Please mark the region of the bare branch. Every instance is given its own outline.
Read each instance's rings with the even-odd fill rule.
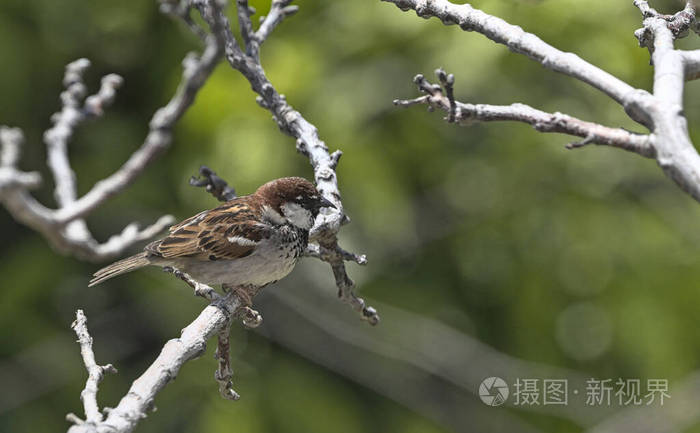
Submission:
[[[183,72],[182,79],[175,94],[168,104],[155,113],[150,123],[150,130],[143,144],[125,163],[119,170],[107,178],[100,181],[86,194],[75,202],[72,206],[58,212],[57,217],[58,221],[64,223],[83,216],[90,212],[131,184],[158,155],[169,146],[172,140],[172,130],[175,124],[194,101],[195,96],[211,73],[218,62],[222,53],[223,41],[216,38],[211,38],[201,57],[191,52],[183,61]]]
[[[318,216],[310,234],[310,241],[316,242],[327,251],[336,251],[340,226],[350,221],[344,212],[337,183],[336,169],[341,153],[330,154],[326,145],[319,137],[317,128],[309,122],[287,102],[285,97],[279,93],[267,78],[257,55],[244,53],[236,43],[226,17],[221,10],[216,8],[216,0],[197,0],[194,4],[199,10],[203,18],[213,29],[218,27],[223,34],[222,38],[226,40],[226,58],[231,66],[245,76],[254,91],[259,95],[256,99],[259,105],[271,112],[281,131],[295,138],[297,151],[308,157],[314,171],[314,175],[319,192],[336,206],[336,209],[328,209]],[[354,284],[347,274],[343,255],[335,253],[325,256],[323,260],[329,263],[333,271],[341,299],[350,305],[372,324],[378,323],[379,317],[374,309],[365,305],[364,301],[353,293]],[[263,42],[283,18],[296,12],[296,8],[288,6],[291,0],[273,0],[270,14],[266,17],[251,44]]]
[[[11,128],[0,126],[0,199],[2,199],[2,195],[3,190],[24,190],[33,189],[39,187],[41,183],[41,177],[39,173],[35,172],[28,173],[17,170],[16,166],[19,161],[21,153],[21,149],[24,139],[22,131],[17,128]]]
[[[258,45],[258,50],[260,45],[264,42],[279,24],[286,18],[298,12],[298,6],[289,4],[293,1],[291,0],[273,0],[269,14],[265,17],[261,17],[261,22],[260,27],[256,33],[255,38]]]
[[[251,16],[254,12],[249,5],[247,0],[236,0],[236,4],[238,15],[238,19],[241,36],[242,37],[247,54],[251,55],[253,48],[252,44],[255,38],[253,27],[251,20]]]
[[[235,311],[241,306],[241,300],[232,292],[218,298],[205,308],[193,322],[182,330],[181,336],[166,343],[160,354],[143,374],[135,380],[129,390],[116,407],[110,410],[106,418],[100,422],[76,424],[69,429],[69,433],[127,433],[132,431],[142,419],[153,409],[155,396],[169,383],[176,377],[180,369],[185,363],[202,355],[206,349],[206,344],[209,339],[227,329]]]
[[[641,46],[649,47],[654,67],[654,85],[653,94],[641,89],[636,89],[574,55],[562,52],[542,41],[537,37],[468,5],[457,5],[445,0],[382,0],[393,3],[403,10],[415,10],[417,15],[425,18],[434,17],[440,18],[444,24],[459,24],[462,29],[476,31],[518,53],[524,54],[548,68],[564,73],[598,88],[623,106],[630,118],[646,126],[652,133],[648,135],[634,134],[624,130],[605,127],[557,113],[551,114],[518,104],[507,106],[476,105],[455,103],[450,95],[452,85],[445,80],[442,87],[427,84],[421,88],[428,95],[410,100],[396,101],[398,105],[426,104],[432,108],[439,108],[454,114],[454,119],[481,120],[513,120],[528,123],[543,132],[561,132],[585,138],[580,142],[573,143],[568,147],[580,147],[589,143],[605,144],[633,151],[647,157],[654,157],[666,175],[696,200],[700,202],[700,158],[690,139],[682,105],[684,80],[695,78],[698,73],[699,54],[674,50],[674,40],[685,35],[688,29],[698,30],[693,2],[688,1],[682,11],[670,16],[658,14],[646,1],[638,0],[633,3],[644,13],[644,27],[635,32]]]
[[[88,331],[87,326],[87,319],[83,311],[79,309],[76,313],[76,319],[71,326],[77,335],[81,350],[83,361],[88,372],[88,378],[84,389],[81,393],[81,399],[83,403],[86,417],[85,422],[92,425],[102,422],[103,416],[99,409],[97,401],[97,395],[99,383],[103,380],[105,373],[117,373],[117,370],[110,364],[103,366],[98,365],[95,360],[95,356],[92,347],[93,340]],[[75,422],[79,421],[79,418],[68,417]]]
[[[393,104],[405,107],[418,104],[422,104],[448,112],[447,121],[466,125],[476,122],[505,121],[515,121],[529,124],[540,132],[552,132],[568,134],[584,138],[583,141],[568,144],[567,148],[573,149],[591,143],[616,147],[631,151],[653,159],[655,155],[652,136],[634,133],[620,128],[611,128],[598,124],[581,120],[561,113],[549,113],[518,103],[507,106],[501,106],[480,104],[474,105],[455,101],[452,88],[454,81],[452,74],[446,76],[443,70],[438,69],[436,73],[441,79],[443,86],[431,84],[420,74],[415,77],[414,81],[425,96],[409,100],[395,100]]]
[[[696,27],[695,6],[693,1],[686,1],[684,9],[672,15],[661,14],[649,6],[648,1],[644,0],[636,0],[632,3],[640,10],[644,18],[658,18],[667,21],[667,26],[675,38],[681,38],[687,36],[689,28],[697,31]],[[640,44],[643,42],[640,38]]]
[[[644,104],[644,109],[652,120],[657,153],[656,160],[665,173],[696,200],[700,201],[700,157],[691,142],[687,127],[687,121],[683,112],[683,90],[688,68],[683,52],[674,49],[674,41],[682,31],[682,26],[692,24],[695,20],[695,12],[692,3],[688,2],[684,10],[670,18],[652,15],[644,19],[643,28],[634,32],[641,44],[650,47],[654,72],[653,99]]]
[[[650,124],[638,107],[643,92],[635,89],[628,84],[605,71],[585,61],[575,54],[561,51],[543,41],[534,34],[525,32],[519,27],[510,24],[500,18],[490,15],[467,4],[458,5],[445,0],[381,0],[394,4],[402,10],[414,9],[417,15],[424,18],[437,17],[446,25],[456,24],[466,31],[477,31],[495,42],[505,45],[514,52],[524,55],[540,63],[545,67],[570,76],[590,85],[606,94],[623,106],[633,119],[645,125]]]
[[[118,255],[134,243],[148,238],[161,231],[175,220],[167,215],[143,230],[139,230],[135,224],[131,224],[119,235],[113,237],[104,244],[97,243],[82,222],[76,225],[61,225],[56,222],[55,215],[57,211],[47,208],[33,198],[27,191],[39,186],[42,177],[37,173],[27,173],[17,170],[15,166],[18,161],[23,138],[22,130],[0,127],[1,166],[0,164],[0,200],[16,220],[25,224],[44,235],[53,247],[61,251],[89,260],[100,260]]]
[[[230,343],[229,341],[230,327],[225,325],[218,335],[218,345],[214,356],[218,364],[217,370],[215,372],[215,378],[219,385],[219,392],[224,399],[232,400],[236,400],[240,399],[240,395],[232,388],[232,382],[233,372],[230,363]]]
[[[200,166],[199,175],[203,178],[192,176],[190,179],[190,185],[197,187],[204,187],[206,191],[213,195],[218,200],[222,202],[231,200],[236,197],[236,193],[234,189],[228,186],[228,183],[207,166]]]
[[[121,76],[113,75],[103,78],[101,91],[90,99],[90,105],[83,107],[82,101],[86,94],[86,87],[83,81],[83,75],[90,65],[89,59],[79,59],[67,65],[63,82],[66,89],[61,95],[62,107],[61,111],[52,116],[53,126],[44,133],[44,140],[47,146],[48,165],[52,172],[56,184],[54,196],[60,207],[66,207],[76,200],[76,178],[68,158],[68,142],[71,138],[76,127],[91,115],[95,116],[102,113],[102,106],[106,106],[113,101],[116,88],[120,86],[122,82]]]
[[[65,91],[61,95],[62,109],[52,117],[53,125],[44,135],[48,151],[48,160],[56,185],[55,194],[59,207],[55,210],[46,207],[34,199],[27,191],[39,185],[40,177],[35,173],[24,173],[16,170],[22,138],[21,131],[1,127],[0,139],[2,150],[2,165],[0,169],[0,200],[16,220],[42,233],[53,247],[64,253],[93,261],[99,261],[117,256],[135,243],[150,238],[175,221],[168,215],[140,231],[135,224],[130,224],[118,235],[101,244],[94,239],[83,218],[113,196],[121,192],[133,182],[159,154],[171,144],[173,127],[193,102],[197,93],[220,60],[227,42],[220,28],[220,22],[213,21],[211,35],[204,35],[205,48],[201,56],[191,53],[184,58],[182,79],[173,98],[155,113],[150,123],[150,130],[142,146],[136,150],[120,169],[105,179],[96,183],[87,194],[77,199],[75,175],[68,159],[68,143],[76,127],[83,121],[103,114],[104,110],[114,99],[116,88],[123,82],[119,76],[111,74],[104,77],[98,92],[82,101],[86,93],[82,78],[89,65],[89,60],[81,59],[67,65],[64,80]],[[191,5],[164,1],[161,7],[163,11],[182,17],[196,33],[200,28],[188,20]]]
[[[204,298],[212,302],[217,300],[221,297],[213,288],[205,284],[196,281],[188,274],[172,267],[163,267],[163,271],[171,273],[178,278],[182,280],[190,286],[194,291],[195,296],[199,296]]]
[[[183,20],[183,21],[194,34],[199,37],[202,42],[206,43],[209,35],[203,28],[192,19],[191,14],[191,6],[188,1],[182,0],[160,0],[160,11],[165,14],[168,14]]]
[[[318,257],[331,264],[342,299],[349,303],[374,325],[379,321],[378,313],[352,292],[353,283],[346,274],[344,260],[352,260],[361,264],[367,263],[365,257],[349,253],[338,246],[336,236],[340,226],[350,220],[343,213],[335,171],[341,155],[339,151],[329,154],[326,146],[318,137],[316,129],[287,104],[284,97],[274,89],[265,76],[256,54],[243,53],[233,37],[229,24],[217,0],[191,0],[177,3],[168,0],[163,9],[183,18],[187,24],[190,7],[196,7],[210,27],[211,35],[206,35],[207,47],[200,59],[189,55],[184,64],[183,81],[170,103],[156,113],[151,123],[151,131],[144,144],[120,170],[105,180],[95,185],[89,193],[71,203],[71,210],[51,217],[64,224],[77,221],[112,195],[117,193],[133,180],[154,156],[156,152],[169,144],[173,125],[192,101],[196,92],[203,84],[225,46],[228,61],[246,76],[261,99],[261,104],[271,111],[282,131],[297,138],[297,146],[312,162],[319,191],[337,206],[337,211],[320,215],[311,236],[317,243]],[[70,432],[131,432],[153,406],[154,398],[176,375],[184,363],[201,355],[209,338],[217,334],[219,341],[216,357],[219,364],[215,375],[223,398],[234,400],[239,396],[232,388],[230,358],[229,325],[234,317],[242,318],[245,325],[251,327],[259,325],[262,319],[259,313],[250,308],[250,299],[256,294],[224,287],[226,294],[221,296],[210,287],[193,280],[190,276],[176,269],[168,268],[170,272],[194,288],[195,294],[211,301],[198,318],[183,330],[181,338],[169,341],[153,364],[133,384],[116,408],[110,410],[106,418],[88,415],[92,421],[82,422],[75,416],[69,414],[68,419],[76,422]],[[235,198],[235,191],[212,171],[204,167],[199,172],[205,179],[191,179],[192,185],[203,187],[220,200]],[[273,8],[279,16],[290,15],[289,1],[274,0]],[[267,35],[281,19],[269,16]],[[237,5],[245,9],[243,16],[253,14],[246,2],[242,0]],[[121,236],[134,236],[132,229],[128,227]],[[251,31],[244,21],[242,31],[247,33]],[[252,47],[258,39],[251,37],[248,47]],[[98,411],[95,398],[94,410],[90,407],[90,414]],[[96,387],[90,397],[96,396]],[[5,159],[12,160],[11,154]]]
[[[167,215],[159,218],[156,222],[141,229],[137,223],[132,223],[126,226],[120,233],[109,238],[106,242],[94,246],[93,253],[100,260],[107,257],[114,257],[122,254],[127,247],[152,238],[162,232],[176,221],[172,215]]]

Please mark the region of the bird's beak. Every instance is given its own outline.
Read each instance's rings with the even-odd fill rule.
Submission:
[[[319,208],[329,207],[332,208],[337,209],[337,207],[331,202],[324,197],[321,197],[319,201]]]

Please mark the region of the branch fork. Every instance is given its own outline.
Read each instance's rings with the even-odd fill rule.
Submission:
[[[205,43],[205,50],[200,56],[188,55],[183,62],[183,79],[171,102],[156,112],[151,121],[151,130],[143,145],[118,172],[98,184],[85,196],[76,200],[71,209],[59,211],[57,219],[68,222],[82,218],[109,197],[121,191],[143,170],[156,154],[170,143],[173,126],[192,102],[223,53],[230,65],[244,75],[258,95],[258,104],[271,112],[281,131],[295,138],[298,148],[311,161],[318,190],[336,206],[336,210],[319,215],[311,234],[310,255],[330,263],[342,299],[358,311],[372,324],[378,323],[379,315],[352,291],[354,284],[345,271],[345,260],[366,265],[366,257],[347,252],[338,245],[337,234],[340,227],[350,221],[343,211],[335,170],[342,154],[339,150],[330,154],[326,145],[319,137],[317,129],[288,104],[284,95],[279,94],[266,77],[259,60],[260,47],[282,20],[297,11],[297,6],[290,6],[291,0],[272,0],[271,10],[255,31],[250,18],[255,12],[245,0],[237,0],[240,29],[244,47],[240,47],[232,32],[219,0],[163,0],[161,10],[178,17]],[[220,294],[207,285],[197,282],[187,274],[175,268],[165,268],[193,288],[195,294],[211,302],[191,324],[184,328],[180,337],[166,343],[157,359],[132,385],[116,407],[97,417],[91,400],[97,391],[96,386],[85,387],[90,406],[85,408],[89,422],[81,422],[77,416],[69,414],[68,419],[75,422],[69,433],[130,433],[152,407],[156,395],[174,378],[184,363],[201,355],[205,350],[207,341],[215,335],[218,339],[215,377],[222,398],[236,401],[239,397],[232,385],[233,373],[230,362],[230,323],[235,318],[241,318],[245,326],[256,327],[262,320],[260,314],[251,308],[249,300],[238,290],[224,287],[224,294]],[[190,179],[191,185],[204,188],[221,202],[235,198],[235,190],[214,172],[205,166],[200,169],[200,177]],[[0,141],[8,141],[0,155],[4,167],[5,161],[13,162],[13,134],[12,130],[0,129]],[[208,32],[192,20],[191,9],[197,9],[208,26]],[[91,110],[99,114],[102,105],[91,100]],[[92,382],[106,371],[105,366],[91,375]],[[105,91],[103,100],[111,96]]]
[[[689,137],[682,101],[684,81],[700,78],[700,50],[686,51],[674,49],[674,40],[686,36],[689,30],[699,31],[693,1],[687,1],[683,10],[671,15],[660,14],[644,0],[635,0],[634,4],[643,14],[643,28],[635,32],[641,46],[649,47],[654,73],[653,93],[632,86],[573,54],[563,52],[518,27],[466,4],[457,5],[447,0],[382,0],[394,4],[402,10],[413,10],[422,18],[436,17],[446,24],[458,24],[464,31],[475,31],[498,43],[508,46],[514,52],[525,55],[545,67],[583,82],[604,93],[622,106],[630,118],[648,129],[648,133],[638,133],[585,121],[563,113],[549,113],[518,103],[507,106],[462,103],[455,100],[453,94],[454,80],[442,70],[435,71],[440,85],[428,83],[421,74],[414,80],[424,96],[406,100],[395,100],[393,104],[405,107],[418,104],[427,105],[430,110],[439,109],[448,113],[446,121],[467,124],[477,121],[516,121],[529,124],[541,132],[558,132],[580,137],[582,140],[568,144],[566,148],[575,149],[590,144],[605,145],[624,149],[655,160],[667,176],[696,200],[700,202],[700,158]]]
[[[424,96],[406,100],[394,100],[394,105],[405,107],[416,105],[427,105],[429,109],[439,109],[447,112],[446,122],[455,122],[465,126],[477,122],[502,121],[515,121],[529,124],[539,132],[552,132],[569,134],[583,138],[583,140],[567,144],[565,148],[572,149],[579,148],[591,143],[621,148],[648,157],[654,157],[654,149],[649,135],[635,133],[619,128],[612,128],[579,119],[559,112],[547,113],[524,104],[516,103],[506,106],[462,103],[454,100],[454,75],[445,73],[441,68],[434,71],[441,84],[431,84],[421,73],[415,76],[414,81]]]
[[[99,385],[106,373],[117,373],[116,368],[110,364],[102,366],[96,363],[92,346],[93,342],[87,327],[87,319],[83,311],[80,308],[76,313],[76,320],[72,323],[71,327],[77,335],[81,350],[81,354],[85,367],[88,372],[88,378],[85,387],[81,393],[81,398],[85,412],[85,420],[81,420],[77,415],[71,413],[66,416],[67,421],[80,425],[84,424],[97,425],[103,421],[103,414],[100,412],[97,401],[97,394]]]

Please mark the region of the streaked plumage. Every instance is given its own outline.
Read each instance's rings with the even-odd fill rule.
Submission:
[[[204,211],[171,227],[167,236],[146,246],[144,252],[117,262],[96,272],[89,285],[95,285],[113,277],[148,265],[169,266],[187,273],[196,280],[209,285],[222,284],[232,287],[244,287],[259,288],[283,278],[291,271],[307,245],[309,231],[321,207],[333,207],[332,203],[323,198],[312,184],[303,178],[283,178],[266,183],[253,194],[233,199],[212,210]]]

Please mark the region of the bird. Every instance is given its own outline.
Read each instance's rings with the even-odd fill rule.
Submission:
[[[273,180],[262,185],[253,194],[237,197],[213,209],[203,211],[169,228],[169,235],[147,245],[142,252],[118,261],[95,272],[88,285],[90,287],[122,274],[150,265],[179,270],[186,273],[199,283],[217,285],[236,290],[243,295],[244,304],[252,305],[251,297],[263,287],[278,281],[290,273],[307,247],[309,232],[322,208],[337,208],[334,204],[323,196],[311,182],[301,177],[287,177]]]

